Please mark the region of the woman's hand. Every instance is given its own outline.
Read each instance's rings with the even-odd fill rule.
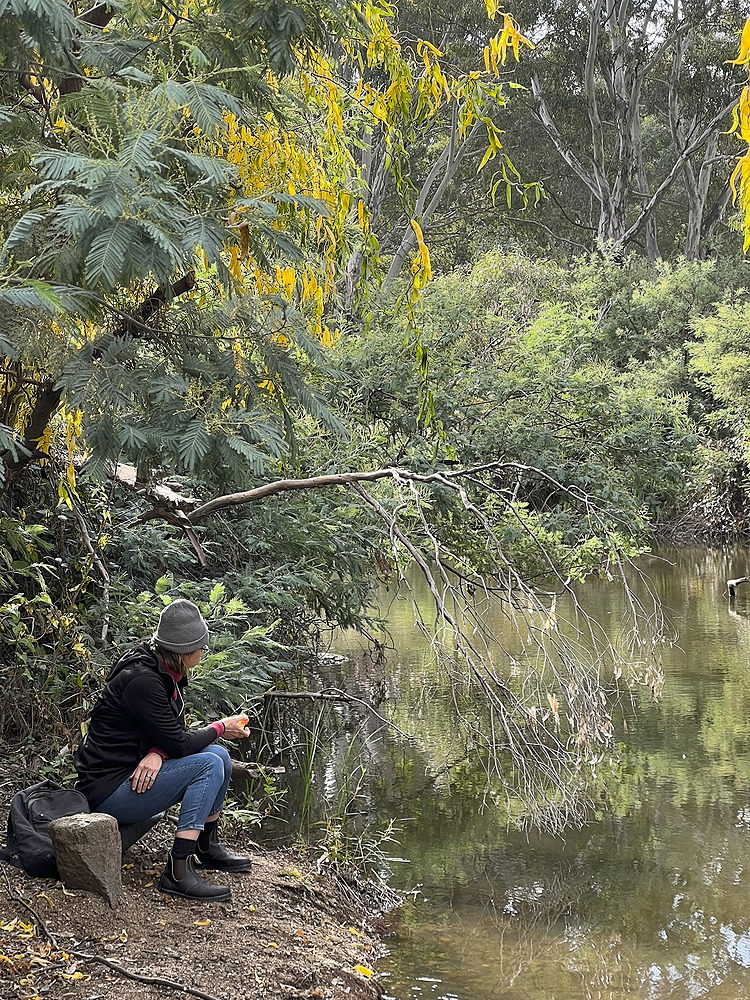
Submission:
[[[157,753],[153,752],[149,752],[139,763],[131,776],[131,789],[139,794],[150,789],[162,765],[163,761],[162,757]]]
[[[246,738],[250,735],[247,727],[248,723],[248,716],[244,714],[238,716],[225,718],[220,720],[225,728],[224,737],[228,739],[242,739]]]

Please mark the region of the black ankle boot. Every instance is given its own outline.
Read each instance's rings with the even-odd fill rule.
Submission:
[[[161,877],[158,888],[161,892],[173,897],[182,898],[202,902],[227,901],[232,897],[230,891],[227,887],[211,884],[198,875],[194,869],[194,860],[192,856],[185,859],[185,876],[179,880],[175,873],[175,860],[170,853],[166,867]]]
[[[199,837],[195,858],[195,866],[199,869],[210,869],[234,872],[245,872],[251,870],[252,862],[250,858],[240,856],[232,854],[218,841],[218,830],[215,828],[210,831],[208,838]]]

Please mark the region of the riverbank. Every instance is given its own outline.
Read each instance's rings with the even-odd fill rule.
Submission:
[[[56,881],[34,879],[0,862],[0,994],[10,1000],[162,1000],[166,997],[195,996],[208,1000],[259,1000],[263,998],[301,997],[325,1000],[372,1000],[382,994],[372,967],[379,953],[382,928],[365,889],[355,889],[338,879],[315,871],[301,851],[253,850],[254,870],[244,874],[210,873],[211,880],[231,886],[231,903],[191,904],[163,896],[156,887],[167,845],[164,836],[153,831],[127,854],[123,871],[124,900],[113,910],[101,897],[79,890],[68,890]]]

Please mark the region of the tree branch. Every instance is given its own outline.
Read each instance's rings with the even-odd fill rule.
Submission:
[[[79,526],[84,545],[101,575],[103,584],[104,605],[105,609],[100,636],[102,642],[106,641],[110,617],[109,612],[109,600],[110,576],[104,563],[93,547],[89,531],[82,513],[74,503],[71,508]]]
[[[540,121],[560,156],[568,165],[601,204],[601,190],[593,174],[585,168],[572,151],[565,145],[544,99],[538,76],[535,72],[531,78],[532,93],[537,103],[537,109]]]
[[[263,692],[260,697],[263,699],[327,701],[343,702],[360,705],[373,715],[386,726],[390,726],[396,733],[405,739],[409,739],[408,735],[404,732],[390,720],[381,715],[374,707],[364,700],[348,694],[338,689],[332,688],[321,691],[290,691],[274,689]]]
[[[596,90],[594,77],[602,4],[602,0],[596,0],[589,19],[589,37],[583,82],[592,138],[592,160],[596,189],[600,203],[603,207],[609,203],[609,186],[606,176],[603,131],[596,98]]]
[[[625,245],[640,229],[648,217],[655,209],[677,176],[683,169],[685,162],[693,156],[706,142],[722,118],[731,112],[737,102],[733,101],[716,114],[707,126],[694,141],[686,146],[673,165],[669,173],[661,183],[642,210],[638,218],[622,236],[617,242],[618,246]]]
[[[467,476],[472,476],[484,471],[498,471],[503,469],[532,472],[556,484],[556,488],[565,489],[558,483],[550,479],[542,470],[519,463],[497,461],[466,469],[442,471],[430,474],[419,474],[407,469],[394,467],[382,468],[365,472],[344,472],[299,479],[289,479],[277,480],[245,491],[219,496],[197,507],[187,515],[192,524],[198,523],[217,511],[230,507],[251,503],[282,492],[291,492],[335,486],[345,486],[391,478],[396,482],[409,481],[424,483],[435,483]],[[161,516],[157,511],[148,511],[147,516]]]
[[[427,223],[436,210],[445,191],[471,144],[482,123],[481,119],[477,119],[457,151],[454,149],[457,130],[457,105],[454,104],[451,135],[449,142],[438,158],[422,187],[415,209],[415,216],[423,225]],[[416,242],[416,236],[410,225],[404,234],[381,287],[381,292],[385,291],[393,282],[400,273],[406,255]],[[419,208],[424,205],[431,187],[439,173],[443,168],[443,174],[428,205],[420,214]]]

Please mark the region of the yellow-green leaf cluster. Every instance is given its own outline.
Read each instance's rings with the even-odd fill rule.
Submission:
[[[744,210],[744,252],[750,247],[750,17],[745,24],[741,37],[739,55],[730,64],[743,66],[748,74],[748,84],[744,87],[738,104],[735,108],[733,125],[730,132],[738,135],[741,141],[747,147],[744,153],[739,159],[731,176],[730,181],[735,202]]]

